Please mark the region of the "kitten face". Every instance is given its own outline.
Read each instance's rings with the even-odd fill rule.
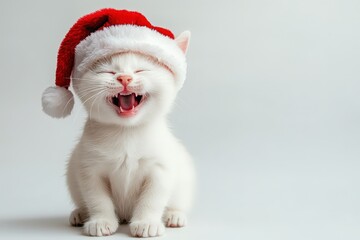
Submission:
[[[92,66],[88,71],[78,77],[72,79],[75,92],[81,100],[89,114],[90,118],[102,123],[115,124],[126,126],[136,126],[148,122],[157,117],[164,116],[170,109],[176,94],[175,80],[172,74],[166,67],[143,55],[132,53],[122,53],[99,61]]]

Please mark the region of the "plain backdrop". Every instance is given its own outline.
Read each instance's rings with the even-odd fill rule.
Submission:
[[[360,0],[271,0],[171,1],[149,0],[145,1],[95,0],[50,1],[46,0],[13,0],[0,2],[0,76],[1,80],[0,109],[0,239],[90,239],[81,235],[80,229],[68,227],[68,216],[73,207],[67,191],[64,176],[67,158],[81,133],[86,115],[78,101],[71,116],[62,120],[51,119],[42,112],[40,100],[43,89],[54,84],[57,50],[62,39],[75,21],[85,14],[104,7],[141,11],[153,24],[169,28],[177,35],[186,30],[193,32],[188,55],[188,76],[172,114],[169,118],[175,134],[182,140],[194,157],[198,175],[198,186],[196,203],[190,216],[189,227],[182,229],[168,229],[164,239],[270,239],[283,240],[360,239],[360,146]],[[127,226],[122,226],[116,234],[108,239],[129,239]]]

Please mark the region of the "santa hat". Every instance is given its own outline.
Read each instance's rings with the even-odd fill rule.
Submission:
[[[73,95],[69,89],[71,77],[75,77],[85,71],[96,61],[100,59],[117,53],[126,52],[131,52],[140,53],[154,58],[159,62],[167,67],[173,74],[178,88],[180,89],[184,82],[186,73],[186,67],[185,52],[187,48],[190,35],[190,32],[185,32],[175,39],[173,34],[170,30],[152,25],[141,13],[126,10],[106,9],[102,9],[87,15],[79,19],[71,28],[63,40],[58,51],[55,87],[50,87],[45,90],[42,96],[42,104],[44,112],[53,117],[59,118],[68,116],[70,114],[74,104]]]

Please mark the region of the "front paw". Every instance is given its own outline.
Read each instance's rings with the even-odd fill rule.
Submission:
[[[160,221],[135,221],[130,223],[130,231],[133,237],[153,237],[160,236],[164,234],[165,230],[164,224]]]
[[[164,215],[163,218],[164,221],[167,227],[174,227],[172,228],[180,227],[184,227],[187,223],[186,215],[183,212],[179,211],[171,210],[167,210]]]
[[[91,236],[108,236],[112,234],[117,230],[118,226],[118,222],[116,219],[112,220],[101,218],[97,218],[99,219],[94,219],[87,222],[84,225],[83,233],[86,235]]]
[[[84,222],[87,217],[85,211],[80,209],[81,208],[76,208],[78,209],[73,210],[69,218],[69,221],[71,225],[76,227],[81,226],[83,226]]]

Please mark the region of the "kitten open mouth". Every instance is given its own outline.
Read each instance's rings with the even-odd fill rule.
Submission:
[[[117,95],[110,97],[109,102],[115,107],[117,111],[120,116],[131,116],[135,115],[137,111],[139,106],[143,103],[145,99],[145,95],[139,95],[135,93],[125,93],[127,94],[122,93],[118,93]]]

